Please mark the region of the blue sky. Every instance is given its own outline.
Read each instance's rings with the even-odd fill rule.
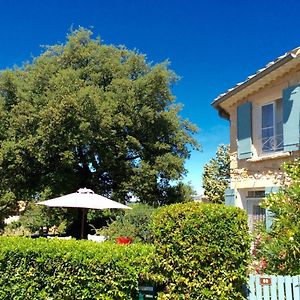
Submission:
[[[201,184],[201,177],[203,166],[214,154],[218,145],[229,142],[229,123],[219,118],[216,111],[209,105],[213,99],[220,94],[280,55],[300,45],[300,1],[274,1],[255,0],[249,1],[217,0],[213,1],[189,0],[97,0],[55,0],[49,1],[31,0],[24,1],[12,0],[8,1],[0,0],[0,34],[1,38],[0,49],[0,69],[10,68],[41,54],[41,46],[65,41],[65,37],[71,27],[76,28],[80,26],[91,28],[107,44],[124,45],[128,48],[147,54],[148,60],[156,63],[169,59],[171,63],[171,68],[182,78],[173,89],[178,101],[184,104],[182,115],[197,125],[201,130],[196,136],[203,148],[201,152],[192,152],[191,158],[186,164],[188,171],[185,181],[190,181],[198,193],[202,193]]]

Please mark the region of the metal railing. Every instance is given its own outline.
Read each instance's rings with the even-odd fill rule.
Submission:
[[[280,135],[276,135],[268,137],[261,138],[261,147],[262,153],[267,153],[271,152],[282,151],[283,149],[284,144],[283,143],[283,136],[281,133]]]

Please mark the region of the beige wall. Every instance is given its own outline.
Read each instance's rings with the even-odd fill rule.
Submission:
[[[299,152],[287,153],[274,153],[266,155],[261,153],[261,109],[262,105],[266,104],[278,99],[282,98],[282,90],[290,86],[297,85],[300,81],[300,66],[289,73],[276,80],[252,94],[230,106],[226,107],[226,108],[230,115],[230,134],[231,156],[231,188],[239,189],[246,188],[259,188],[277,185],[280,185],[280,181],[282,177],[282,173],[281,166],[283,162],[292,160],[300,154]],[[237,106],[248,101],[252,102],[252,113],[253,151],[254,155],[251,159],[245,160],[237,160]],[[237,199],[238,206],[242,206],[241,199]]]

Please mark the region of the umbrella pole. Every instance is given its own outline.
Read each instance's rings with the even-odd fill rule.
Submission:
[[[82,208],[81,211],[81,228],[80,239],[87,239],[86,232],[86,227],[87,217],[87,213],[88,209],[84,208]]]

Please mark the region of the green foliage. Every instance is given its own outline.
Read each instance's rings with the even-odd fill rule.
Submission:
[[[30,236],[32,232],[27,229],[28,228],[23,227],[19,221],[15,221],[5,226],[3,231],[1,234],[1,235],[6,236]]]
[[[79,224],[81,220],[77,209],[50,208],[45,206],[37,205],[34,203],[29,203],[24,211],[20,214],[20,218],[18,222],[15,222],[14,226],[20,227],[13,229],[21,233],[25,228],[25,232],[29,232],[34,233],[40,230],[41,228],[46,227],[55,231],[50,233],[66,234],[65,233],[76,235]],[[109,221],[116,218],[117,213],[110,210],[97,210],[89,209],[87,217],[88,227],[88,231],[94,234],[95,232],[95,228],[99,227],[106,226]],[[5,225],[5,230],[7,234],[12,233],[14,236],[14,232]]]
[[[9,190],[5,191],[0,189],[0,229],[4,227],[4,221],[5,217],[7,217],[13,214],[17,211],[18,205],[14,193]],[[0,155],[0,165],[1,163],[1,153]],[[1,183],[0,185],[1,187]]]
[[[258,242],[257,257],[265,262],[261,271],[269,274],[292,275],[300,275],[300,159],[298,158],[292,163],[285,164],[284,168],[286,173],[285,180],[280,191],[275,194],[271,194],[264,200],[263,207],[270,209],[274,215],[272,227],[269,231],[261,231]]]
[[[98,299],[107,300],[122,299],[126,300],[133,299],[137,293],[139,273],[148,271],[148,267],[145,263],[145,258],[151,256],[153,252],[153,247],[146,245],[136,245],[124,246],[108,243],[97,244],[89,241],[78,241],[72,240],[68,241],[44,239],[6,238],[0,237],[0,298],[4,300],[16,299],[30,299],[34,300],[55,299],[59,300],[76,299]]]
[[[63,223],[66,225],[71,223],[72,216],[70,212],[68,214],[67,209],[57,208],[50,208],[45,206],[37,205],[33,203],[30,203],[25,210],[21,215],[19,220],[20,226],[28,229],[33,233],[37,231],[41,228],[46,227],[59,226]]]
[[[114,221],[106,228],[98,230],[97,234],[108,236],[110,240],[115,240],[116,238],[121,236],[134,238],[133,239],[134,242],[152,242],[152,236],[150,228],[151,217],[154,211],[154,208],[148,205],[144,204],[133,204],[131,210],[126,210],[123,214],[118,216],[116,220]]]
[[[181,107],[175,103],[170,87],[177,80],[177,76],[169,69],[167,62],[153,65],[146,61],[146,56],[122,47],[118,47],[102,44],[99,39],[93,39],[91,31],[81,28],[69,34],[66,43],[49,47],[41,55],[22,67],[0,72],[0,186],[0,219],[8,215],[10,210],[15,209],[17,200],[41,199],[76,191],[79,187],[88,187],[101,194],[108,195],[113,199],[124,202],[131,192],[143,202],[157,205],[169,203],[168,193],[172,194],[172,202],[180,201],[183,189],[176,189],[169,183],[179,181],[186,172],[184,165],[185,159],[189,157],[191,147],[199,147],[192,135],[197,129],[190,123],[179,116]]]
[[[217,150],[216,156],[209,161],[204,167],[203,178],[203,182],[204,194],[210,202],[217,203],[224,203],[225,199],[224,197],[225,190],[228,186],[230,178],[230,166],[229,145],[220,145]]]
[[[250,240],[247,223],[247,217],[244,211],[238,208],[215,204],[186,203],[188,204],[177,204],[162,208],[154,217],[154,222],[153,226],[156,263],[156,272],[153,279],[158,282],[164,282],[165,288],[159,299],[186,299],[221,300],[244,299],[242,295],[242,284],[247,281],[246,270],[249,260]]]
[[[81,217],[77,209],[50,208],[45,206],[37,205],[34,203],[29,203],[24,211],[20,215],[19,222],[13,222],[14,228],[9,228],[12,226],[5,226],[4,229],[6,235],[16,235],[15,233],[21,234],[24,231],[28,236],[28,232],[32,234],[42,229],[40,228],[46,227],[49,229],[49,233],[56,234],[65,234],[72,235],[74,237],[78,235],[78,228],[80,228]],[[97,210],[89,209],[87,217],[88,229],[88,233],[95,234],[97,228],[105,226],[123,212],[119,210]]]

